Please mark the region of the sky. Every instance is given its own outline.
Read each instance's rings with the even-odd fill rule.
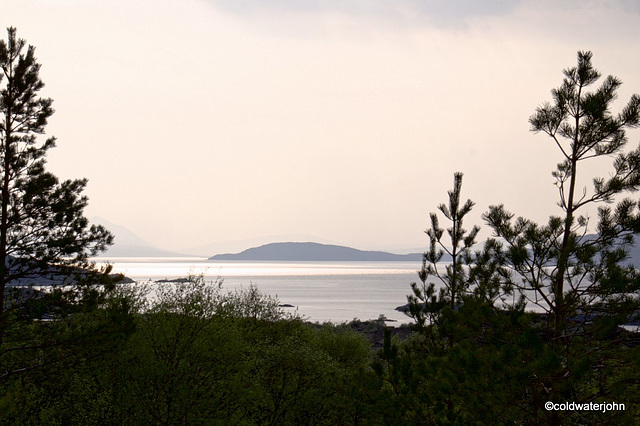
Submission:
[[[153,245],[174,250],[218,242],[297,234],[365,249],[393,249],[427,247],[428,214],[445,201],[456,171],[464,172],[463,197],[477,202],[466,225],[482,224],[481,215],[490,205],[503,204],[512,212],[544,223],[550,214],[560,214],[552,171],[561,158],[551,139],[531,132],[528,119],[562,81],[562,70],[575,65],[577,50],[592,50],[594,66],[605,75],[614,74],[624,81],[614,108],[621,108],[633,93],[640,92],[640,7],[634,0],[588,1],[523,0],[519,1],[371,0],[184,0],[0,1],[2,26],[16,26],[19,36],[35,47],[45,85],[41,95],[53,98],[55,111],[45,133],[58,138],[57,147],[48,154],[48,169],[63,179],[87,177],[88,217],[100,217],[131,230]],[[584,172],[585,178],[610,173],[605,161]],[[638,145],[640,133],[630,132],[630,147]],[[486,227],[480,237],[491,236]]]

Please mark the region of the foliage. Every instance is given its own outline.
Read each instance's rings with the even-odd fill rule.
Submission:
[[[461,174],[456,174],[453,191],[449,191],[449,206],[438,206],[452,225],[448,230],[451,245],[445,246],[435,213],[431,215],[430,246],[419,273],[423,286],[412,285],[413,294],[408,297],[418,333],[411,339],[401,343],[388,339],[374,366],[394,403],[389,405],[390,415],[404,424],[453,424],[486,423],[547,424],[636,423],[639,415],[635,408],[622,412],[592,413],[545,411],[544,402],[624,402],[631,409],[637,396],[637,370],[633,372],[639,350],[636,337],[618,327],[639,313],[640,278],[636,269],[627,262],[628,250],[640,228],[639,203],[619,196],[640,189],[640,147],[627,152],[625,130],[640,125],[640,97],[635,94],[617,116],[609,111],[621,81],[610,76],[592,93],[586,90],[601,77],[591,64],[591,52],[578,52],[578,66],[565,70],[562,86],[552,91],[554,102],[541,105],[530,119],[533,131],[548,134],[559,149],[563,159],[552,174],[556,180],[563,216],[552,216],[544,226],[522,217],[517,219],[501,205],[491,207],[483,217],[495,234],[480,251],[472,252],[476,228],[465,238],[461,220],[474,204],[469,201],[460,207]],[[613,169],[608,178],[593,178],[593,189],[578,191],[578,173],[584,171],[583,163],[613,156]],[[446,252],[452,257],[443,275],[436,266]],[[589,209],[597,208],[598,222],[590,230]],[[441,283],[439,294],[430,278],[436,277]],[[538,313],[525,312],[525,307],[536,307]]]
[[[45,169],[45,157],[49,149],[55,147],[55,138],[50,138],[40,145],[38,139],[53,112],[51,99],[38,98],[38,93],[44,86],[39,76],[40,66],[35,59],[35,49],[16,37],[16,29],[8,28],[8,41],[0,41],[0,175],[0,381],[8,376],[43,366],[45,362],[58,363],[70,355],[61,347],[72,348],[85,338],[80,330],[74,330],[76,322],[70,315],[82,315],[100,304],[106,290],[112,289],[114,280],[109,276],[110,267],[97,270],[87,262],[88,256],[94,255],[111,243],[113,237],[102,227],[90,226],[82,213],[88,199],[80,194],[86,184],[85,179],[60,181]],[[40,285],[52,284],[50,289],[39,291],[26,287],[33,284]],[[50,349],[46,357],[41,354],[46,348]],[[59,321],[43,322],[54,318]]]
[[[53,111],[52,100],[37,97],[43,87],[34,48],[16,37],[16,29],[8,29],[8,41],[0,41],[0,112],[0,207],[0,422],[10,424],[338,424],[351,417],[363,418],[363,413],[348,409],[358,392],[351,378],[364,373],[369,359],[369,349],[364,339],[343,329],[327,327],[318,329],[281,310],[276,299],[261,294],[255,285],[229,293],[221,291],[221,281],[207,283],[200,277],[190,277],[183,283],[161,286],[148,295],[147,289],[115,287],[109,268],[95,270],[87,260],[112,242],[112,236],[102,227],[90,226],[82,214],[88,199],[80,194],[86,185],[85,179],[60,181],[45,169],[45,154],[55,146],[55,138],[38,141]],[[43,291],[27,286],[45,281],[55,284]]]
[[[538,377],[539,387],[545,389],[550,400],[570,400],[578,402],[601,401],[615,394],[618,402],[628,401],[628,395],[616,393],[610,383],[619,381],[621,370],[627,370],[629,352],[637,354],[637,347],[629,343],[629,335],[618,327],[633,320],[640,310],[640,276],[637,269],[627,263],[628,251],[640,229],[640,214],[637,201],[621,197],[640,188],[640,145],[631,151],[624,151],[627,141],[626,130],[640,126],[640,96],[634,95],[618,114],[612,114],[611,108],[621,81],[609,75],[593,92],[586,90],[600,78],[600,73],[591,66],[591,52],[578,52],[578,66],[565,70],[562,86],[552,91],[553,103],[544,103],[530,119],[533,131],[546,133],[559,149],[562,159],[554,172],[562,216],[551,216],[544,226],[522,217],[516,218],[502,206],[492,206],[484,218],[505,247],[500,251],[508,266],[518,274],[517,290],[527,301],[546,313],[546,321],[541,331],[548,346],[560,361],[554,374]],[[584,171],[585,165],[602,157],[614,159],[608,178],[594,177],[592,189],[579,189],[578,173]],[[595,228],[590,228],[589,209],[596,208],[598,217]],[[553,422],[571,418],[571,414],[556,413]]]
[[[474,203],[468,199],[462,206],[460,202],[462,179],[462,173],[455,173],[454,178],[454,188],[449,193],[449,205],[442,204],[437,207],[452,224],[447,230],[451,243],[449,248],[443,241],[444,230],[440,227],[437,213],[430,213],[431,228],[425,231],[430,240],[429,250],[423,254],[422,268],[418,274],[422,284],[411,283],[413,294],[408,296],[410,313],[419,327],[424,327],[428,324],[440,324],[442,310],[446,307],[452,310],[461,302],[462,298],[469,290],[469,283],[467,272],[464,268],[465,261],[469,259],[471,248],[476,242],[476,237],[480,229],[475,225],[469,233],[463,228],[463,220],[473,207]],[[446,252],[452,263],[446,265],[444,274],[437,268]],[[428,280],[432,277],[438,278],[442,286],[437,294],[435,283]]]
[[[109,270],[88,269],[87,256],[105,247],[112,237],[101,227],[89,227],[82,214],[87,199],[80,195],[86,180],[60,182],[44,170],[44,156],[55,140],[36,144],[52,111],[51,100],[36,97],[42,87],[32,46],[23,53],[25,43],[9,28],[9,41],[0,43],[1,89],[0,155],[2,220],[0,226],[0,279],[3,295],[0,334],[0,422],[4,424],[293,424],[635,424],[640,417],[638,406],[640,345],[637,336],[618,327],[638,314],[640,275],[627,261],[628,250],[640,228],[638,203],[620,196],[640,188],[640,147],[627,153],[625,130],[640,125],[640,97],[635,95],[617,116],[609,112],[620,81],[610,76],[593,92],[586,91],[601,76],[592,66],[590,52],[578,52],[578,66],[565,71],[562,86],[552,91],[553,103],[543,104],[530,119],[533,131],[546,133],[559,149],[563,159],[554,172],[563,216],[552,216],[545,225],[512,215],[502,206],[492,206],[483,217],[496,235],[476,250],[477,226],[466,232],[462,221],[475,205],[471,200],[461,203],[462,173],[456,173],[447,203],[437,207],[450,225],[444,230],[436,213],[430,215],[429,246],[408,300],[415,332],[403,341],[386,326],[384,320],[337,325],[306,324],[297,314],[285,314],[277,299],[261,293],[255,284],[227,293],[220,279],[208,283],[201,275],[157,286],[115,286]],[[546,402],[624,402],[628,411],[604,413],[545,411]],[[577,176],[586,160],[614,156],[610,178],[594,178],[592,191],[579,191]],[[46,277],[61,280],[72,286],[53,286],[49,292],[9,285]],[[384,332],[382,348],[374,352],[365,335],[377,341]],[[598,222],[590,229],[589,206],[597,207]]]
[[[448,335],[448,345],[453,345],[455,338],[455,327],[451,320],[456,312],[467,300],[480,299],[494,307],[495,302],[512,292],[513,284],[510,271],[506,268],[498,246],[492,243],[487,244],[481,252],[472,252],[480,228],[475,225],[469,233],[463,227],[463,219],[472,209],[474,204],[470,199],[461,205],[462,173],[454,173],[454,188],[448,192],[449,205],[442,204],[437,207],[451,224],[447,231],[450,241],[448,245],[443,241],[444,229],[440,227],[437,213],[430,213],[431,227],[426,232],[430,241],[429,250],[423,254],[422,268],[418,273],[421,284],[411,283],[412,294],[408,296],[409,314],[414,320],[416,326],[426,339],[425,344],[433,351],[440,350],[443,342],[438,334],[443,331]],[[442,270],[442,261],[445,253],[451,261],[444,264],[444,274]],[[511,308],[522,309],[522,303],[517,303]],[[439,281],[440,289],[436,290],[435,278]]]
[[[86,424],[98,423],[95,416],[108,412],[109,402],[106,392],[97,385],[96,379],[103,364],[122,347],[136,327],[132,317],[134,301],[127,296],[114,292],[95,309],[81,311],[54,321],[35,321],[12,332],[16,334],[15,339],[8,335],[7,341],[23,345],[13,348],[6,342],[2,356],[3,368],[14,366],[21,371],[5,375],[0,381],[0,422],[7,424]]]
[[[45,157],[48,151],[55,146],[55,138],[49,138],[39,145],[37,136],[43,133],[48,119],[53,113],[52,100],[38,97],[38,93],[44,85],[39,76],[40,65],[36,62],[34,46],[26,47],[25,40],[16,38],[16,28],[8,28],[8,41],[0,40],[0,112],[2,116],[0,124],[0,312],[4,310],[4,296],[6,287],[15,284],[39,283],[44,278],[64,279],[81,269],[88,273],[87,257],[101,251],[112,242],[113,237],[101,226],[90,226],[82,213],[88,199],[80,194],[87,183],[86,179],[59,181],[55,176],[45,170]]]
[[[89,225],[83,214],[88,199],[80,194],[86,185],[86,179],[60,181],[45,169],[46,153],[55,146],[55,138],[49,138],[42,143],[38,140],[53,112],[52,100],[38,97],[38,93],[44,86],[39,76],[40,67],[35,57],[35,49],[16,37],[16,28],[8,28],[8,40],[0,40],[0,195],[0,391],[1,404],[11,406],[15,396],[11,390],[18,380],[29,382],[75,365],[82,365],[86,359],[101,356],[128,335],[131,324],[127,319],[128,306],[106,306],[105,297],[120,277],[110,275],[111,266],[98,269],[88,261],[88,257],[99,252],[112,242],[113,236],[102,227]],[[54,389],[63,382],[49,384]]]
[[[220,308],[224,314],[233,318],[242,318],[254,323],[268,321],[276,321],[287,318],[290,319],[297,318],[295,314],[286,315],[279,306],[279,301],[275,298],[261,293],[256,285],[251,283],[248,288],[242,287],[226,295]]]
[[[183,283],[162,285],[151,298],[148,289],[111,296],[104,312],[119,306],[131,307],[128,318],[135,326],[129,337],[108,345],[109,354],[84,359],[54,373],[60,375],[53,381],[54,370],[38,370],[38,374],[8,383],[4,422],[13,423],[45,422],[51,424],[334,424],[348,423],[353,418],[365,419],[372,414],[369,405],[360,400],[361,385],[357,378],[366,376],[370,353],[368,344],[363,337],[344,328],[327,325],[319,328],[303,322],[297,316],[285,315],[277,305],[277,300],[261,294],[255,285],[232,292],[223,292],[220,281],[207,282],[200,276],[191,276]],[[79,322],[90,320],[84,316]],[[268,313],[261,317],[256,312]]]
[[[578,65],[565,70],[563,84],[552,91],[553,103],[544,103],[529,120],[533,131],[547,134],[560,150],[562,160],[553,173],[559,193],[559,203],[563,216],[551,216],[545,226],[522,217],[515,219],[502,205],[490,207],[484,218],[494,232],[504,243],[507,262],[521,278],[518,288],[527,300],[551,315],[550,330],[556,337],[567,333],[578,334],[583,330],[571,324],[570,319],[579,314],[587,317],[604,315],[615,316],[618,323],[625,323],[637,305],[632,301],[640,288],[640,278],[635,268],[624,264],[635,234],[640,232],[640,216],[637,202],[630,199],[616,200],[619,195],[640,189],[640,145],[630,152],[624,151],[627,141],[625,130],[640,125],[640,96],[634,95],[616,116],[610,111],[621,81],[609,75],[601,86],[590,92],[586,90],[599,79],[600,73],[592,67],[592,52],[578,52]],[[578,174],[587,162],[595,161],[601,157],[614,157],[613,169],[608,178],[594,177],[592,190],[578,188]],[[597,205],[598,221],[594,228],[589,229],[590,220],[587,209]]]

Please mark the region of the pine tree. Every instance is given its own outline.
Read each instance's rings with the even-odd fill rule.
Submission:
[[[552,91],[553,103],[544,103],[529,119],[533,132],[542,132],[549,136],[560,151],[562,160],[552,174],[556,181],[563,216],[551,216],[546,226],[521,217],[517,219],[502,206],[492,206],[484,219],[506,246],[506,253],[510,266],[523,278],[519,289],[527,299],[550,314],[550,333],[558,337],[567,333],[576,334],[582,331],[582,326],[597,316],[616,317],[612,324],[627,321],[635,308],[633,295],[640,288],[637,270],[625,264],[635,234],[640,232],[640,216],[637,202],[630,199],[619,200],[619,195],[640,190],[640,146],[629,152],[624,151],[627,141],[626,130],[640,126],[640,96],[634,94],[625,107],[615,116],[610,110],[622,81],[609,75],[600,87],[590,92],[586,90],[600,78],[600,73],[591,65],[592,52],[578,52],[578,65],[564,71],[564,80],[560,87]],[[584,164],[602,157],[614,157],[613,168],[608,178],[594,177],[592,190],[578,188],[578,175]],[[586,209],[597,205],[598,221],[595,228],[590,228],[590,219]],[[577,326],[568,323],[573,318]]]
[[[38,97],[38,93],[44,85],[39,76],[40,65],[36,62],[34,46],[26,46],[25,41],[16,37],[16,28],[8,28],[8,41],[0,40],[0,278],[0,314],[5,314],[8,308],[6,297],[7,289],[14,285],[36,284],[45,277],[64,277],[79,271],[83,271],[81,275],[86,278],[90,271],[97,272],[88,261],[89,257],[105,249],[113,241],[113,236],[101,226],[90,226],[82,211],[89,200],[81,194],[87,183],[86,179],[69,180],[61,181],[45,169],[45,157],[48,151],[55,146],[55,138],[51,137],[40,143],[38,136],[43,134],[48,119],[54,112],[51,99]],[[2,344],[3,316],[0,315],[0,342]]]
[[[617,115],[610,111],[621,81],[610,75],[596,90],[588,90],[601,76],[591,65],[591,52],[578,52],[578,65],[564,71],[564,83],[552,92],[553,102],[541,105],[530,119],[533,131],[548,134],[563,156],[554,173],[562,215],[552,216],[545,225],[511,214],[502,205],[492,206],[482,217],[494,232],[481,251],[470,252],[476,229],[465,236],[461,220],[474,204],[460,204],[461,175],[457,175],[448,205],[438,207],[452,224],[450,246],[445,246],[435,213],[431,216],[430,249],[425,255],[420,276],[423,286],[412,284],[414,294],[409,297],[411,313],[418,326],[418,337],[395,349],[389,346],[380,357],[379,375],[389,383],[406,416],[435,423],[476,422],[559,424],[566,421],[605,423],[637,422],[637,412],[577,413],[544,410],[544,402],[573,401],[577,403],[617,401],[631,406],[637,397],[637,364],[638,348],[634,338],[619,327],[640,313],[640,274],[628,261],[629,250],[640,230],[640,203],[623,196],[640,189],[640,147],[626,151],[626,130],[640,126],[640,96],[634,94]],[[592,189],[581,188],[587,163],[613,157],[612,169],[606,178],[594,177]],[[453,259],[443,275],[436,267],[446,251]],[[475,396],[491,394],[492,407],[485,400],[473,403]],[[429,279],[435,277],[443,283],[439,293]],[[589,220],[589,211],[598,211],[595,225]],[[537,312],[525,312],[535,306]]]
[[[453,311],[462,303],[463,297],[470,292],[470,283],[468,271],[465,267],[471,258],[471,248],[475,244],[477,235],[480,229],[475,225],[469,233],[463,227],[463,219],[472,209],[474,204],[470,199],[461,204],[461,190],[463,173],[454,173],[454,189],[448,192],[449,205],[441,204],[437,208],[452,225],[446,230],[450,241],[446,243],[444,237],[445,229],[440,227],[437,213],[430,213],[431,227],[424,232],[429,236],[430,243],[429,250],[423,254],[422,268],[418,273],[421,283],[411,283],[413,294],[408,296],[409,308],[409,315],[413,317],[418,328],[431,335],[430,331],[434,331],[430,326],[438,326],[442,324],[444,308]],[[451,259],[451,263],[446,265],[444,271],[438,268],[438,264],[443,258],[445,254]],[[436,284],[433,279],[441,284],[440,290],[436,290]]]

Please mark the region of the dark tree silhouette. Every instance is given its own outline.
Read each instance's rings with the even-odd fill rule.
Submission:
[[[565,77],[561,86],[551,91],[553,102],[542,104],[530,118],[532,131],[546,133],[558,147],[562,160],[553,173],[559,193],[559,205],[563,212],[563,216],[552,216],[545,226],[521,217],[513,221],[513,215],[500,206],[492,206],[484,218],[496,235],[505,242],[510,265],[522,278],[520,289],[529,301],[549,312],[553,321],[549,326],[557,337],[567,332],[568,320],[578,315],[587,320],[597,314],[608,313],[618,315],[617,323],[628,321],[628,314],[633,311],[632,295],[638,291],[639,283],[636,269],[624,264],[628,256],[628,250],[640,228],[640,216],[637,202],[629,199],[617,200],[619,195],[640,190],[640,146],[629,152],[624,151],[627,141],[625,130],[640,125],[640,96],[634,94],[621,112],[615,115],[610,110],[621,82],[618,78],[609,75],[595,91],[586,90],[600,78],[600,73],[592,67],[592,52],[578,52],[578,66],[564,70]],[[612,170],[607,178],[594,177],[592,190],[578,187],[578,175],[585,163],[601,157],[614,157]],[[598,220],[595,228],[589,228],[590,219],[586,211],[588,206],[597,206]],[[630,308],[621,312],[620,307],[625,305]],[[581,329],[571,326],[574,334]]]
[[[552,92],[553,102],[542,104],[530,118],[533,131],[546,133],[559,149],[561,160],[554,172],[562,215],[551,216],[545,225],[511,214],[502,205],[492,206],[482,217],[495,233],[479,251],[470,252],[478,230],[465,233],[461,221],[474,205],[471,201],[460,203],[461,175],[456,173],[453,191],[449,192],[449,205],[438,207],[451,224],[446,242],[436,214],[431,214],[430,243],[420,274],[422,285],[413,283],[409,306],[419,336],[403,345],[387,341],[375,370],[391,390],[407,423],[493,423],[560,424],[564,422],[611,424],[637,421],[638,411],[591,413],[547,411],[544,402],[571,401],[582,403],[614,401],[631,406],[637,397],[638,346],[636,333],[630,333],[620,326],[636,319],[640,310],[640,273],[628,260],[629,250],[640,230],[640,202],[622,197],[640,189],[640,148],[626,149],[626,130],[640,126],[640,96],[634,94],[617,115],[610,111],[621,81],[610,75],[597,89],[588,90],[601,76],[591,65],[592,53],[579,51],[577,66],[565,70],[563,84]],[[593,177],[584,166],[599,159],[602,165],[607,158],[614,158],[607,178]],[[437,267],[446,252],[451,256],[451,263]],[[584,179],[592,179],[592,189],[582,188]],[[442,285],[439,291],[430,279],[439,279]],[[589,213],[597,212],[597,220],[590,222]],[[477,395],[483,395],[482,402],[472,403]],[[491,394],[492,407],[483,396]]]
[[[8,28],[8,41],[0,40],[0,278],[0,314],[7,310],[6,290],[14,284],[36,284],[45,277],[56,275],[59,280],[75,271],[95,271],[87,260],[89,256],[97,254],[112,243],[113,237],[104,227],[90,225],[83,215],[83,210],[87,203],[87,196],[80,195],[86,184],[86,179],[60,181],[45,169],[45,158],[47,151],[55,146],[55,138],[51,137],[42,143],[37,139],[43,132],[48,119],[53,114],[52,99],[37,97],[44,85],[39,76],[40,65],[36,62],[34,46],[25,46],[25,41],[16,37],[16,28]],[[0,322],[0,344],[2,341],[2,328]]]
[[[411,283],[413,294],[408,296],[410,314],[419,326],[436,323],[443,307],[447,306],[453,309],[461,302],[462,298],[469,290],[469,277],[467,272],[464,268],[465,262],[469,257],[471,248],[480,229],[475,225],[469,233],[463,227],[463,219],[472,209],[474,204],[470,199],[461,204],[461,191],[463,174],[458,172],[454,176],[454,189],[448,192],[449,205],[441,204],[437,207],[451,225],[447,230],[449,242],[445,242],[444,237],[445,229],[440,227],[437,213],[430,213],[431,227],[424,232],[429,236],[430,243],[429,250],[423,254],[422,269],[418,272],[421,284]],[[445,254],[451,259],[451,264],[447,264],[444,271],[439,270],[437,266]],[[443,286],[437,293],[433,278],[440,282]]]

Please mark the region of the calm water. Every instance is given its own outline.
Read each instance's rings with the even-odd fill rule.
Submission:
[[[111,258],[111,262],[114,266],[114,272],[120,272],[138,282],[184,277],[189,274],[203,274],[208,281],[221,277],[224,281],[223,288],[230,290],[253,283],[257,285],[261,292],[278,297],[281,304],[289,304],[297,307],[298,313],[311,321],[323,321],[342,322],[358,318],[362,320],[375,319],[381,314],[399,323],[410,322],[409,318],[394,309],[407,303],[406,295],[410,293],[410,283],[418,279],[416,271],[421,267],[418,262],[232,262],[215,262],[202,258]],[[95,259],[99,262],[105,259]]]

